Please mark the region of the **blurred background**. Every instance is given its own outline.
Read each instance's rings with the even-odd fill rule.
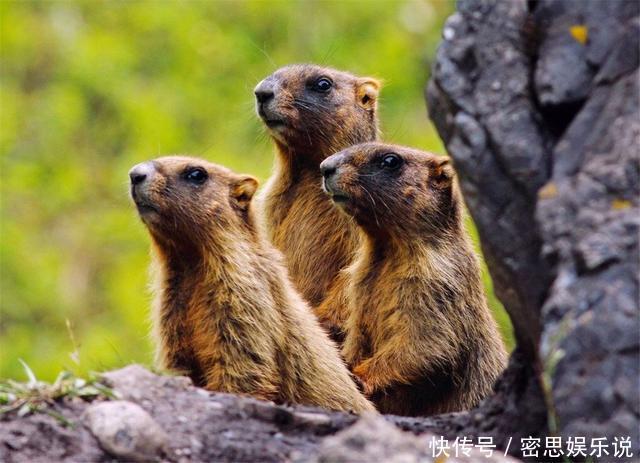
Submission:
[[[440,140],[427,118],[423,90],[445,18],[453,11],[452,1],[374,1],[274,1],[0,2],[0,100],[1,198],[0,377],[25,378],[18,358],[29,364],[39,378],[52,380],[62,368],[82,375],[135,362],[151,365],[152,347],[147,319],[150,297],[147,287],[148,237],[128,198],[127,171],[133,164],[162,154],[187,152],[266,180],[273,160],[273,147],[254,113],[252,89],[257,82],[280,66],[295,62],[312,62],[384,79],[379,111],[384,139],[444,154]],[[508,318],[495,298],[485,269],[487,294],[509,349],[514,344]],[[477,241],[472,223],[468,226]]]

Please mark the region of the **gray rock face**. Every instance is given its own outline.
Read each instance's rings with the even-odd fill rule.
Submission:
[[[434,458],[429,442],[442,436],[449,441],[450,461],[509,462],[514,460],[504,457],[502,451],[496,449],[491,460],[485,458],[486,452],[468,445],[469,456],[461,446],[457,460],[453,443],[458,434],[470,438],[466,442],[477,443],[477,435],[461,432],[470,414],[460,413],[431,418],[414,418],[374,415],[360,419],[354,415],[301,406],[285,406],[234,395],[213,393],[193,387],[188,378],[156,375],[137,365],[130,366],[104,374],[103,379],[122,400],[85,402],[79,399],[68,399],[52,405],[47,414],[39,413],[20,417],[16,414],[0,415],[0,461],[10,463],[30,463],[35,461],[78,462],[145,461],[196,462],[369,461],[419,462],[442,461]],[[491,414],[474,413],[472,424],[484,423],[491,427]],[[55,419],[54,415],[63,417],[70,427]]]
[[[0,414],[0,461],[10,463],[30,463],[35,461],[78,462],[103,462],[135,460],[185,462],[278,462],[290,460],[294,453],[311,457],[324,438],[353,424],[358,418],[354,415],[300,406],[284,406],[228,394],[217,394],[193,387],[189,378],[156,375],[136,364],[104,374],[104,380],[122,400],[90,403],[76,398],[52,404],[48,414],[38,413],[21,417],[14,414]],[[421,420],[422,429],[432,429],[434,423],[429,418]],[[68,427],[51,415],[61,416],[72,426]]]
[[[351,427],[325,439],[321,445],[316,455],[309,459],[299,454],[300,461],[309,461],[315,463],[340,463],[344,462],[363,463],[375,462],[400,463],[433,463],[441,461],[456,463],[513,463],[520,461],[504,455],[501,451],[485,450],[484,452],[478,448],[455,445],[451,442],[439,441],[440,437],[430,434],[416,436],[399,430],[379,415],[364,415]]]
[[[99,442],[102,448],[112,455],[126,461],[158,461],[166,452],[169,439],[167,435],[146,411],[136,404],[128,401],[111,401],[93,404],[86,410],[85,415],[88,427]]]
[[[427,93],[429,113],[454,160],[469,209],[479,229],[482,245],[497,291],[511,317],[517,336],[519,362],[512,362],[499,389],[517,404],[547,402],[552,418],[548,423],[522,416],[520,429],[540,434],[557,431],[561,436],[607,437],[610,443],[617,436],[630,436],[636,456],[640,450],[640,336],[638,265],[639,261],[638,238],[640,222],[640,145],[639,84],[640,4],[635,1],[608,2],[543,0],[538,2],[465,0],[458,3],[458,11],[447,22]],[[517,384],[529,384],[529,393],[519,395]],[[496,404],[491,398],[479,410]],[[498,413],[497,429],[506,414]]]
[[[548,282],[548,270],[540,255],[540,238],[535,225],[535,193],[546,181],[550,172],[550,150],[531,90],[530,81],[531,69],[523,32],[527,25],[529,14],[524,0],[505,2],[482,2],[460,1],[458,11],[445,23],[444,40],[440,47],[427,93],[429,113],[455,161],[465,199],[482,238],[482,248],[494,281],[496,293],[510,313],[520,348],[530,355],[537,350],[540,328],[540,308]]]

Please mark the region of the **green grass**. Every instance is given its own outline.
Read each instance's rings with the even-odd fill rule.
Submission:
[[[54,405],[66,398],[78,398],[89,401],[100,397],[105,398],[116,398],[115,393],[108,387],[99,381],[97,376],[93,375],[87,380],[75,376],[71,373],[66,371],[60,372],[53,383],[49,383],[38,380],[32,370],[24,361],[20,360],[28,379],[26,382],[20,382],[9,379],[0,381],[0,415],[16,412],[19,417],[26,416],[32,413],[46,413],[57,419],[64,426],[74,425],[61,414],[55,411]]]

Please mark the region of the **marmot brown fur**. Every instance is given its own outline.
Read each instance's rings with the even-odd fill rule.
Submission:
[[[358,244],[358,235],[353,221],[333,208],[322,191],[319,164],[328,156],[351,145],[377,139],[377,100],[380,83],[372,78],[355,76],[348,73],[312,65],[292,65],[280,69],[259,83],[255,90],[257,109],[277,147],[275,170],[261,194],[267,232],[273,244],[283,253],[293,283],[313,308],[325,327],[334,328],[336,323],[330,320],[337,315],[317,310],[341,269],[348,265]]]
[[[321,165],[325,188],[335,203],[357,222],[362,232],[361,246],[347,273],[349,277],[342,300],[348,301],[349,311],[342,355],[364,385],[364,389],[382,413],[416,416],[470,409],[491,392],[494,382],[505,367],[506,353],[500,336],[485,299],[478,261],[463,225],[463,204],[447,159],[405,147],[373,143],[368,143],[349,148],[325,160]]]
[[[251,199],[257,186],[255,179],[199,159],[184,157],[164,157],[134,166],[130,172],[132,196],[152,238],[155,261],[156,298],[153,319],[160,363],[166,368],[186,372],[197,385],[216,391],[247,394],[266,400],[314,405],[337,410],[365,411],[374,409],[358,390],[335,346],[328,338],[307,306],[290,284],[280,256],[258,232],[251,209]]]

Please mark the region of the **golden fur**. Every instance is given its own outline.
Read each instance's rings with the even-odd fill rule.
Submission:
[[[273,97],[262,104],[258,100],[257,109],[277,147],[274,172],[260,195],[268,235],[274,245],[283,253],[292,281],[307,301],[315,308],[321,304],[340,269],[349,264],[358,245],[358,235],[352,220],[335,210],[321,190],[321,177],[318,166],[326,157],[353,144],[375,140],[377,136],[377,99],[380,83],[374,79],[311,65],[293,65],[280,69],[256,86],[256,95],[265,90],[273,91]],[[314,91],[313,84],[323,77],[329,78],[334,85],[325,93]],[[335,319],[334,314],[316,310],[316,314],[328,329],[337,329],[330,321]]]
[[[132,168],[132,196],[152,238],[154,259],[156,297],[153,309],[153,322],[159,364],[163,367],[187,373],[197,385],[216,391],[246,394],[266,400],[314,405],[331,409],[361,411],[374,409],[358,390],[333,343],[328,338],[305,303],[291,285],[278,252],[271,247],[256,228],[251,207],[251,198],[257,186],[256,180],[202,160],[185,157],[163,157]],[[198,169],[207,177],[200,183],[192,179]],[[145,180],[137,184],[134,177],[146,174]]]
[[[405,147],[369,143],[349,148],[322,162],[325,188],[337,205],[357,222],[362,234],[362,243],[352,264],[344,273],[342,289],[334,293],[334,305],[349,304],[343,356],[364,385],[364,390],[381,412],[403,415],[422,415],[457,411],[471,408],[491,392],[494,382],[505,367],[506,353],[484,295],[478,261],[463,226],[462,201],[447,159]],[[390,168],[389,154],[399,158],[399,165]]]

